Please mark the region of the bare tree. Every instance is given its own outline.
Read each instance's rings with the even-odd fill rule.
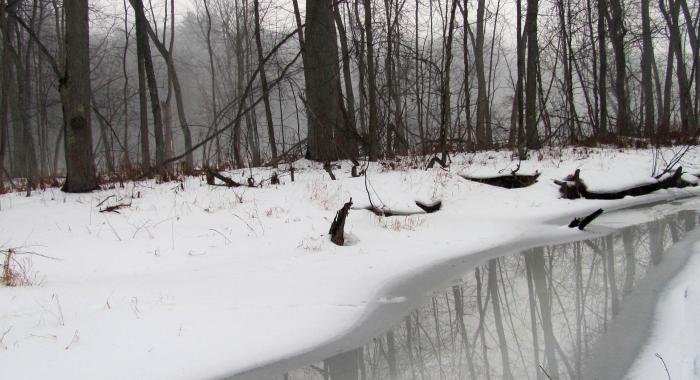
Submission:
[[[65,0],[64,5],[66,21],[65,39],[66,59],[64,72],[59,89],[62,101],[65,136],[66,180],[62,188],[64,192],[89,192],[97,188],[97,179],[95,171],[92,147],[91,118],[91,97],[90,76],[84,74],[84,68],[90,67],[89,42],[88,0]]]
[[[539,63],[539,51],[537,31],[538,0],[527,0],[527,11],[525,24],[527,39],[527,74],[525,94],[525,121],[526,145],[528,149],[538,149],[540,145],[537,128],[539,116],[537,109],[537,67]]]
[[[654,106],[654,101],[652,71],[652,62],[654,53],[651,28],[650,7],[650,0],[641,0],[642,14],[642,58],[641,62],[642,74],[642,83],[644,102],[644,118],[643,131],[645,136],[652,137],[655,129],[656,120]]]
[[[192,138],[185,111],[181,86],[175,65],[173,54],[175,39],[175,20],[174,16],[175,12],[174,7],[175,5],[174,0],[171,0],[170,10],[171,14],[170,19],[170,35],[169,46],[167,49],[164,43],[159,40],[150,24],[147,22],[147,31],[154,45],[165,61],[167,66],[169,83],[168,90],[168,95],[166,103],[169,104],[171,92],[171,86],[175,97],[178,119],[183,134],[185,149],[187,151],[191,150],[192,144]],[[185,162],[187,171],[191,170],[194,165],[193,155],[191,153],[186,155]],[[168,159],[171,157],[166,155]]]
[[[365,21],[364,25],[366,38],[367,53],[367,71],[368,83],[369,123],[367,141],[368,139],[368,154],[369,160],[373,161],[378,158],[377,136],[378,132],[378,128],[377,89],[374,50],[374,41],[372,21],[372,0],[364,0],[364,5]]]
[[[260,14],[260,9],[259,0],[254,0],[255,30],[255,36],[259,66],[259,74],[261,83],[263,100],[264,104],[268,135],[272,158],[273,163],[277,161],[277,148],[275,138],[274,126],[270,104],[269,90],[265,68],[262,62],[264,57],[261,39]]]

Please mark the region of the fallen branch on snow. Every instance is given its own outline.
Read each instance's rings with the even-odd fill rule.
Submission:
[[[654,183],[631,187],[617,192],[599,192],[589,191],[586,185],[580,178],[580,169],[577,169],[573,175],[567,176],[564,181],[554,180],[554,183],[560,186],[559,190],[563,198],[568,199],[576,199],[583,198],[587,199],[608,200],[622,199],[626,196],[636,196],[645,195],[658,190],[672,188],[682,188],[694,185],[685,181],[681,178],[683,173],[682,167],[678,167],[672,175]]]
[[[130,207],[131,203],[125,204],[127,203],[120,203],[122,204],[118,204],[106,207],[103,209],[99,210],[100,213],[110,212],[119,213],[119,211],[118,210],[123,208]]]
[[[442,205],[441,201],[437,201],[432,203],[425,203],[418,201],[414,202],[423,211],[414,211],[394,210],[383,207],[369,206],[359,209],[363,209],[369,211],[378,216],[386,217],[399,216],[403,216],[420,215],[433,213],[440,210]]]

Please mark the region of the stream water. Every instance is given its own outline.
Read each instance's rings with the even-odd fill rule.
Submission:
[[[396,322],[393,328],[360,347],[286,373],[275,379],[312,379],[327,380],[390,379],[614,379],[622,377],[646,340],[652,321],[657,294],[689,258],[691,243],[700,240],[700,233],[696,229],[698,218],[697,211],[681,211],[643,224],[625,228],[591,240],[539,247],[513,255],[492,259],[457,278],[449,288],[435,292],[429,301]]]

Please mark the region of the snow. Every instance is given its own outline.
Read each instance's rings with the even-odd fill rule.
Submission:
[[[520,162],[522,173],[542,172],[537,184],[527,188],[507,190],[465,180],[456,174],[508,171],[516,167],[509,152],[489,152],[454,156],[450,171],[439,169],[421,170],[423,162],[402,162],[395,171],[376,164],[369,165],[368,178],[350,178],[349,162],[334,170],[338,180],[332,182],[319,164],[302,160],[295,163],[295,183],[286,175],[280,176],[283,183],[258,189],[211,187],[201,177],[160,184],[148,180],[90,194],[65,194],[55,189],[34,192],[30,198],[18,193],[0,196],[0,249],[14,248],[47,256],[20,255],[32,262],[26,273],[34,279],[34,286],[0,288],[0,369],[3,378],[118,379],[168,379],[217,378],[246,373],[264,365],[284,360],[287,367],[301,366],[324,350],[343,350],[340,339],[355,329],[378,307],[393,307],[398,315],[412,307],[410,300],[428,284],[408,286],[430,270],[458,259],[484,260],[486,256],[535,245],[543,240],[572,239],[596,232],[595,222],[588,233],[563,227],[575,216],[582,216],[600,207],[608,211],[699,195],[700,188],[662,190],[646,196],[612,201],[560,200],[557,186],[551,182],[581,169],[581,179],[597,190],[648,180],[652,172],[654,154],[650,150],[568,149],[542,151],[530,160]],[[337,209],[352,197],[355,208],[369,206],[368,189],[374,204],[398,210],[421,211],[413,202],[443,200],[443,209],[435,214],[380,218],[365,210],[351,209],[346,225],[348,246],[336,247],[326,234]],[[132,204],[113,213],[99,213],[100,208],[121,203]],[[254,169],[256,179],[269,178],[271,169]],[[241,182],[250,175],[248,170],[228,173]],[[690,151],[683,166],[697,162],[697,152]]]
[[[627,375],[628,379],[662,379],[667,377],[666,369],[672,379],[686,380],[700,378],[700,328],[697,323],[700,312],[700,281],[697,276],[700,271],[700,242],[686,248],[693,252],[682,271],[668,283],[666,287],[659,295],[654,315],[652,328],[650,336]]]

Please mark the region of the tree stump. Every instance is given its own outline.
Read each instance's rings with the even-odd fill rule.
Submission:
[[[338,210],[330,228],[329,233],[331,236],[331,241],[335,244],[340,246],[344,246],[344,228],[345,222],[352,204],[352,197],[340,210]]]

